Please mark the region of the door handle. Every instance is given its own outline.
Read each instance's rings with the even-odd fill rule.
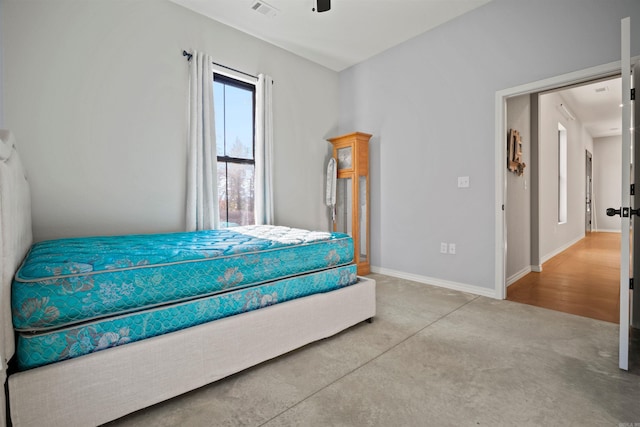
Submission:
[[[613,209],[615,208],[607,208],[606,211],[606,215],[611,217],[617,215],[625,217],[627,217],[635,215],[640,217],[640,209],[636,209],[628,208],[624,207],[626,208]]]

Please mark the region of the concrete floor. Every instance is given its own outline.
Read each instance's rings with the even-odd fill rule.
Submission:
[[[601,426],[640,425],[640,370],[620,371],[617,366],[618,327],[614,324],[507,301],[500,301],[376,274],[378,313],[372,324],[362,323],[333,337],[308,346],[213,384],[113,422],[111,426],[513,426]]]

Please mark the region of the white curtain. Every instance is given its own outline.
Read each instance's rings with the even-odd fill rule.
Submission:
[[[194,51],[190,62],[189,99],[189,114],[187,175],[186,231],[192,231],[219,228],[219,216],[217,182],[217,163],[215,143],[215,132],[213,102],[213,78],[212,57],[203,53]]]
[[[274,224],[273,191],[273,136],[272,103],[272,89],[273,81],[271,77],[263,74],[259,74],[256,89],[256,152],[255,167],[256,173],[254,185],[255,191],[255,203],[254,207],[255,219],[256,224]]]

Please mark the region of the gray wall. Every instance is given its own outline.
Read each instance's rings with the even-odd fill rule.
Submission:
[[[169,2],[152,0],[126,1],[6,0],[3,5],[2,38],[4,42],[5,124],[15,132],[32,185],[34,232],[36,240],[73,235],[175,231],[184,229],[188,74],[188,63],[181,53],[183,49],[195,49],[207,52],[218,62],[255,74],[262,72],[274,77],[275,201],[275,222],[293,226],[328,229],[328,213],[323,203],[324,167],[331,146],[324,138],[337,135],[338,125],[338,74],[325,68]]]
[[[4,129],[4,83],[3,85],[4,78],[4,74],[3,67],[4,69],[3,60],[3,39],[2,32],[3,11],[2,13],[4,0],[0,0],[0,129]]]
[[[357,130],[374,134],[371,145],[372,264],[377,267],[492,289],[495,285],[495,193],[494,189],[495,91],[619,60],[620,50],[620,19],[630,15],[633,23],[632,55],[640,55],[640,2],[636,0],[494,0],[488,4],[340,73],[340,132]],[[440,242],[457,242],[457,256],[439,254]],[[470,189],[456,189],[457,176],[470,176]]]
[[[526,165],[523,176],[519,176],[512,172],[507,173],[506,180],[507,185],[505,209],[505,214],[507,225],[507,244],[506,273],[507,283],[513,282],[513,278],[529,271],[531,266],[531,145],[530,131],[531,123],[530,117],[531,111],[529,94],[507,99],[507,128],[519,130],[521,136],[523,159]]]
[[[585,195],[586,191],[585,170],[585,158],[587,149],[593,153],[593,141],[578,118],[574,120],[567,120],[558,109],[558,105],[567,103],[558,92],[539,95],[539,140],[538,144],[539,164],[539,232],[540,258],[542,263],[583,237],[585,233]],[[567,223],[558,224],[558,123],[563,125],[567,131]]]
[[[610,207],[617,208],[621,207],[621,146],[622,140],[621,136],[615,136],[611,137],[599,138],[594,139],[593,164],[593,198],[595,218],[595,229],[598,231],[613,231],[620,232],[621,228],[621,219],[619,216],[613,217],[606,216],[606,209]]]

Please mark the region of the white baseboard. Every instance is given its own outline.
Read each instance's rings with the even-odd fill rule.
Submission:
[[[409,273],[399,271],[375,266],[371,266],[371,271],[374,273],[382,274],[398,278],[405,279],[421,283],[473,294],[498,299],[494,288],[492,289],[466,284]]]
[[[621,233],[621,230],[619,229],[597,229],[592,231],[597,232],[614,233]]]
[[[575,244],[581,240],[586,236],[582,235],[577,238],[564,245],[545,255],[540,260],[541,264],[543,264],[550,259],[564,251]]]
[[[507,278],[506,283],[507,287],[514,283],[528,274],[532,272],[532,266],[527,266],[518,272]]]
[[[531,267],[531,271],[534,272],[542,272],[542,265],[532,265]]]

